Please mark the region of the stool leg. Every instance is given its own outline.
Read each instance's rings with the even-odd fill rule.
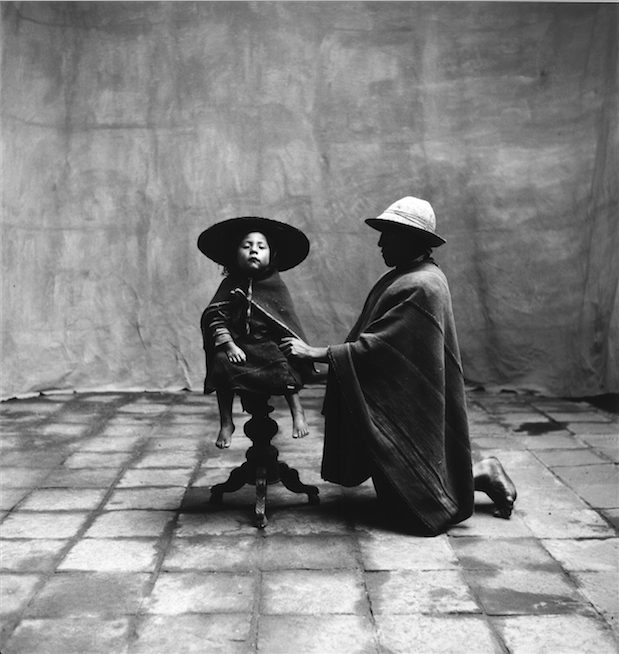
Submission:
[[[256,478],[255,482],[256,492],[256,502],[255,506],[256,526],[261,529],[265,528],[268,521],[266,515],[267,478],[267,470],[265,466],[259,466],[256,471]]]
[[[308,485],[301,482],[298,471],[283,462],[278,463],[280,479],[283,485],[289,490],[296,493],[307,493],[309,504],[318,504],[320,500],[318,496],[319,491],[316,486]]]
[[[246,461],[241,466],[234,469],[230,474],[228,478],[225,482],[211,486],[211,494],[210,501],[214,503],[220,503],[222,500],[224,492],[233,492],[240,489],[244,485],[250,482],[251,468]]]

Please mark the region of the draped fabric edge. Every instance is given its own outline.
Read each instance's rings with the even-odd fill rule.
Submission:
[[[397,451],[399,447],[390,427],[379,424],[382,420],[372,403],[368,387],[377,384],[375,379],[360,381],[355,360],[356,342],[348,342],[328,348],[329,361],[333,374],[329,379],[330,384],[337,380],[338,391],[347,407],[347,415],[354,425],[355,435],[346,426],[336,436],[328,425],[329,395],[333,396],[334,388],[327,389],[324,408],[326,425],[322,472],[324,480],[350,485],[361,483],[371,476],[367,464],[363,470],[362,457],[358,459],[362,466],[355,471],[363,478],[347,477],[351,467],[341,469],[333,458],[345,452],[347,456],[357,457],[354,442],[343,442],[355,438],[360,439],[381,471],[389,479],[399,478],[400,482],[392,485],[394,489],[416,517],[432,531],[438,531],[449,524],[464,520],[473,513],[473,487],[466,410],[461,405],[464,399],[459,397],[446,398],[448,379],[443,379],[441,407],[444,413],[445,429],[451,432],[454,441],[445,446],[445,454],[450,460],[443,471],[423,459],[424,449],[415,450],[416,445],[404,444],[410,449],[405,453]],[[402,276],[388,274],[380,278],[369,296],[361,316],[348,339],[353,341],[361,337],[364,342],[364,348],[374,350],[370,355],[376,359],[390,347],[380,336],[380,324],[368,325],[367,321],[388,291],[401,292],[403,287],[397,286],[395,291],[389,287]],[[453,356],[451,344],[446,341],[439,324],[433,319],[439,334],[440,346],[455,367],[453,371],[463,383],[461,366],[457,354]],[[412,456],[418,463],[419,474],[411,475],[404,467],[398,470],[398,465],[410,461]],[[452,416],[457,426],[463,420],[462,433],[448,419],[446,408],[448,401],[450,413],[455,399],[459,412]],[[425,320],[433,317],[426,307],[420,306],[415,320]],[[443,280],[444,292],[448,295],[448,288],[441,272],[433,276]],[[454,451],[458,452],[456,466],[461,464],[462,468],[454,473]],[[449,307],[448,319],[454,319]],[[444,432],[436,437],[446,437]],[[445,485],[452,486],[451,492]]]
[[[249,305],[265,318],[269,322],[285,335],[307,340],[295,309],[293,301],[287,286],[281,278],[279,271],[272,269],[267,275],[255,280],[253,285],[254,291],[251,295],[243,290],[240,285],[242,280],[236,276],[230,275],[223,280],[202,315],[201,320],[201,328],[203,339],[203,347],[206,357],[205,393],[212,392],[206,390],[209,373],[215,353],[215,346],[209,335],[207,327],[209,317],[215,315],[218,311],[231,305],[232,301],[231,295],[235,295],[248,301]],[[303,384],[311,382],[316,372],[315,366],[309,362],[291,360],[287,362],[299,373]],[[279,303],[273,302],[272,308],[267,307],[270,296],[278,296]],[[256,295],[264,294],[264,302],[256,301]]]

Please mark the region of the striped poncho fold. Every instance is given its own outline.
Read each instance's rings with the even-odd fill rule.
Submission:
[[[473,510],[473,478],[463,375],[449,290],[444,274],[430,259],[404,271],[392,270],[379,279],[369,295],[361,315],[345,343],[328,348],[330,369],[323,411],[325,418],[325,439],[322,467],[323,479],[346,486],[354,486],[368,479],[376,468],[384,475],[415,518],[435,533],[470,516]]]

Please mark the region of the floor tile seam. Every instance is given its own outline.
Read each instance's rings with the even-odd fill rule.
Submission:
[[[564,570],[565,575],[570,579],[570,583],[574,586],[577,592],[584,600],[593,610],[599,620],[606,622],[606,618],[602,607],[598,607],[594,601],[588,597],[578,580],[578,579],[574,577],[574,573],[580,572],[577,571]]]
[[[615,411],[591,403],[587,403],[586,406],[574,407],[568,407],[564,410],[555,410],[543,409],[544,411],[548,411],[560,414],[570,414],[579,417],[588,414],[602,418],[604,422],[616,423],[619,417],[619,414]],[[580,422],[596,422],[596,420],[584,420]]]
[[[515,613],[495,614],[489,616],[493,629],[496,622],[496,629],[499,630],[502,623],[519,620],[523,618],[534,619],[542,621],[551,618],[571,618],[576,615],[593,621],[595,625],[601,628],[603,634],[608,636],[618,644],[618,652],[619,650],[619,634],[616,630],[617,626],[604,616],[584,614],[579,612],[572,611],[567,613],[546,613],[524,614]],[[512,650],[506,647],[504,651],[511,654]]]
[[[558,420],[552,416],[552,413],[562,413],[563,412],[553,412],[543,409],[537,409],[545,417],[557,424],[563,425],[566,430],[571,432],[575,437],[579,436],[569,428],[570,423],[581,424],[591,423],[602,424],[616,424],[616,417],[614,415],[600,410],[593,406],[591,411],[586,411],[605,418],[605,420],[598,421],[596,420],[592,421],[564,420]]]
[[[103,512],[103,508],[112,495],[118,488],[118,483],[123,476],[131,467],[133,463],[143,455],[147,442],[147,435],[144,438],[137,441],[131,454],[119,468],[117,473],[107,486],[108,487],[101,500],[94,509],[80,509],[82,511],[92,513],[94,516],[93,520],[86,521],[90,523]],[[34,490],[73,490],[80,492],[83,490],[95,490],[103,487],[84,487],[58,486],[48,487],[38,484]],[[84,468],[67,468],[66,470],[90,470],[93,466]],[[55,512],[62,513],[76,511],[81,511],[68,509],[66,510],[59,510]],[[46,477],[42,484],[48,478]],[[88,528],[92,525],[88,524]]]
[[[41,417],[37,416],[32,421],[28,420],[17,424],[16,426],[23,426],[24,428],[31,429],[44,426],[44,425],[52,420],[56,415],[64,410],[66,403],[64,403],[54,409],[47,414]],[[7,419],[12,422],[16,422],[7,417],[11,415],[6,412]],[[28,412],[28,406],[24,407],[24,411]]]
[[[538,408],[530,404],[523,406],[512,406],[496,408],[496,407],[489,408],[483,407],[488,416],[504,425],[507,424],[508,428],[512,424],[503,422],[503,418],[507,415],[517,415],[519,414],[533,416],[538,415],[550,424],[563,426],[569,424],[562,420],[558,420],[551,415],[546,410]],[[523,423],[530,422],[530,420],[524,420]]]
[[[7,568],[0,569],[0,575],[12,574],[17,576],[36,575],[42,575],[45,579],[44,583],[46,583],[56,571],[61,562],[65,559],[69,551],[73,546],[72,539],[47,539],[51,540],[66,541],[64,545],[51,557],[55,560],[54,566],[47,570],[37,570],[33,571],[25,570],[14,570]],[[25,538],[23,539],[0,539],[0,548],[3,542],[10,543],[17,542],[31,542],[34,540]]]
[[[613,638],[617,644],[617,651],[619,651],[619,626],[617,623],[617,618],[619,618],[619,611],[612,613],[603,613],[602,616],[604,620],[606,629],[610,634]]]
[[[43,475],[36,483],[34,486],[16,487],[15,488],[26,488],[30,491],[25,496],[21,498],[17,504],[10,509],[4,517],[0,518],[0,524],[14,510],[34,492],[42,487],[46,480],[59,470],[65,463],[75,452],[73,450],[72,452],[63,457],[53,466],[49,468],[36,468],[25,466],[28,470],[47,470],[47,474]],[[8,470],[23,467],[21,466],[7,466]]]
[[[582,434],[579,434],[571,430],[568,425],[566,429],[570,432],[576,441],[583,446],[583,449],[587,449],[592,451],[599,456],[607,460],[612,464],[616,465],[614,461],[602,450],[597,446],[593,445],[585,440],[584,439]]]
[[[370,594],[367,575],[368,571],[365,566],[359,532],[354,527],[354,519],[350,516],[346,517],[347,526],[351,532],[352,546],[355,557],[355,564],[354,569],[359,570],[360,574],[363,596],[367,607],[366,614],[370,623],[372,635],[372,640],[377,652],[383,652],[383,648],[380,637],[380,631],[376,619],[376,617]]]
[[[16,628],[23,618],[24,613],[39,594],[45,585],[53,576],[57,572],[58,568],[66,558],[71,550],[79,541],[83,539],[84,535],[103,511],[103,508],[113,493],[116,485],[124,473],[124,468],[121,468],[113,481],[99,503],[96,509],[88,511],[88,517],[77,531],[68,541],[66,545],[62,550],[62,556],[57,557],[54,567],[42,574],[35,591],[27,602],[20,611],[14,628]],[[135,459],[141,454],[139,449],[134,455]]]
[[[20,505],[27,501],[31,494],[40,488],[40,484],[38,483],[32,487],[28,487],[28,492],[13,506],[8,510],[6,512],[4,516],[0,517],[0,525],[12,515],[14,511],[18,510]],[[50,472],[42,481],[43,481],[52,474],[51,470]]]
[[[577,602],[567,614],[568,615],[577,614],[582,614],[582,610],[587,614],[591,613],[596,615],[598,619],[604,620],[604,617],[595,605],[584,593],[581,589],[577,581],[572,578],[568,570],[567,571],[560,563],[557,572],[551,572],[551,574],[555,574],[559,573],[566,583],[569,589],[575,592]],[[558,610],[555,612],[543,612],[525,613],[521,612],[515,613],[511,612],[505,613],[487,613],[480,599],[478,603],[482,609],[483,613],[491,617],[522,615],[526,616],[549,615],[566,615],[564,611]],[[466,570],[465,573],[475,572],[479,572]]]
[[[609,540],[611,541],[615,541],[619,540],[619,531],[614,534],[603,535],[597,536],[590,535],[582,536],[575,536],[566,538],[548,537],[543,536],[538,538],[539,542],[546,541],[556,541],[560,542],[571,541],[582,542],[580,541],[596,542],[596,543],[605,541]]]
[[[544,467],[552,476],[555,481],[568,488],[583,502],[590,508],[588,509],[595,511],[605,522],[609,522],[601,515],[600,511],[602,507],[595,507],[581,495],[578,489],[573,486],[567,481],[563,479],[560,475],[555,472],[554,468],[549,466],[540,460],[540,462]],[[535,456],[535,450],[526,449],[530,452]],[[613,486],[612,483],[608,483],[609,487]],[[617,467],[617,465],[612,463],[613,467]],[[602,486],[606,486],[606,484],[599,484]],[[608,464],[599,464],[603,466]]]
[[[3,617],[0,623],[0,651],[4,651],[5,647],[9,642],[14,634],[21,621],[21,618],[5,618]]]
[[[474,397],[472,393],[467,393],[467,406],[475,405],[485,412],[491,415],[496,415],[502,413],[535,413],[540,411],[529,401],[524,399],[512,400],[506,398],[502,401],[494,403],[492,399],[492,394],[486,393],[484,397]],[[485,403],[489,405],[487,407]]]
[[[15,631],[24,618],[25,614],[32,603],[42,590],[53,574],[56,568],[46,573],[29,573],[31,574],[40,575],[27,602],[11,615],[2,617],[2,621],[0,621],[0,632],[1,636],[0,643],[3,647],[12,637]],[[71,545],[67,544],[65,549],[68,551]],[[60,560],[59,558],[55,566],[59,564]]]
[[[539,462],[550,470],[556,468],[584,468],[590,466],[598,466],[596,465],[606,466],[610,465],[616,468],[619,464],[614,461],[610,458],[606,456],[603,452],[599,451],[592,447],[574,448],[565,448],[557,447],[544,449],[538,448],[528,450]],[[538,456],[537,452],[560,452],[568,454],[575,452],[580,452],[585,449],[588,452],[592,451],[599,457],[605,459],[604,461],[597,463],[584,463],[580,464],[574,463],[565,464],[559,463],[554,463],[550,464],[546,463]]]
[[[109,421],[111,417],[123,403],[121,397],[114,402],[103,406],[102,410],[96,412],[96,419],[94,425],[89,425],[88,429],[79,434],[78,438],[90,438],[100,432],[105,424]],[[62,423],[62,416],[57,416],[75,406],[79,406],[81,400],[77,398],[77,394],[74,393],[72,398],[63,404],[52,414],[36,426],[41,427],[47,423],[58,422]],[[69,424],[76,424],[74,423],[66,423]],[[90,416],[92,419],[94,416]]]
[[[157,556],[152,571],[148,573],[148,579],[142,590],[141,596],[137,610],[131,623],[127,631],[127,640],[128,648],[131,649],[132,643],[138,641],[138,629],[145,616],[150,614],[143,610],[150,599],[157,581],[162,573],[163,563],[169,551],[170,545],[180,517],[180,511],[176,510],[174,516],[166,525],[164,529],[163,534],[156,539]]]
[[[262,607],[264,596],[264,576],[263,563],[265,554],[267,534],[264,529],[260,529],[256,528],[255,536],[258,540],[259,546],[258,560],[259,564],[253,573],[254,583],[254,594],[252,606],[249,635],[248,639],[251,645],[251,652],[257,652],[260,633],[260,618],[262,614]]]
[[[200,437],[196,439],[200,441],[198,447],[194,452],[195,462],[193,467],[193,471],[186,483],[186,490],[182,499],[184,501],[189,489],[193,487],[195,482],[198,478],[202,469],[203,464],[208,455],[208,443],[206,442],[206,438]]]
[[[572,586],[582,594],[578,580],[573,577],[573,573],[584,572],[598,572],[595,570],[571,570],[567,568],[555,557],[550,549],[546,545],[546,541],[562,541],[566,539],[556,539],[540,538],[538,540],[539,544],[555,562],[562,572],[564,577],[567,577],[570,586]],[[603,539],[581,538],[568,539],[570,540],[581,541],[581,540],[594,541],[598,542],[602,540],[610,540],[607,538]],[[593,605],[593,604],[585,595],[585,599]]]
[[[46,615],[34,615],[24,618],[24,621],[33,622],[60,622],[71,621],[71,622],[84,620],[109,621],[125,618],[137,617],[135,613],[117,612],[119,613],[107,612],[98,613],[93,612],[86,614],[77,614],[54,615],[50,614]],[[34,654],[36,653],[27,653]]]
[[[510,424],[503,422],[501,412],[497,412],[490,409],[476,401],[472,402],[480,407],[490,422],[483,424],[491,424],[504,430],[505,434],[500,434],[500,437],[508,436],[512,435],[517,437],[521,435],[517,432],[514,432]],[[537,410],[528,405],[522,411],[522,413],[539,413]]]
[[[606,517],[602,512],[610,507],[596,507],[583,497],[581,493],[575,488],[569,484],[563,482],[571,491],[579,497],[581,501],[587,505],[587,509],[596,513],[603,521],[606,525],[616,533],[618,533],[617,527],[612,523],[611,519]],[[600,538],[604,538],[603,534]]]
[[[194,484],[199,477],[202,470],[203,463],[208,456],[208,445],[204,437],[197,450],[194,453],[195,460],[192,472],[184,485],[185,490],[180,500],[179,507],[175,513],[175,517],[171,522],[173,526],[170,536],[170,543],[176,531],[184,503],[191,491],[195,488]]]
[[[489,614],[484,605],[479,594],[476,589],[469,581],[466,574],[466,570],[462,567],[461,572],[461,577],[466,584],[479,610],[479,613],[475,612],[470,612],[470,616],[481,616],[496,641],[500,646],[503,652],[507,653],[511,651],[506,643],[502,634],[497,625],[495,625],[490,614]]]
[[[544,535],[543,528],[541,531],[543,535],[535,535],[533,536],[539,540],[554,540],[566,542],[567,541],[581,541],[585,540],[598,541],[603,541],[609,538],[617,537],[619,535],[619,531],[605,518],[597,511],[593,509],[583,509],[588,511],[592,511],[598,514],[605,523],[613,532],[613,534],[598,534],[595,532],[583,535],[582,534],[572,535],[569,534],[562,537],[550,532],[550,535]],[[564,513],[569,513],[571,509],[558,509],[557,511]],[[528,523],[526,517],[523,521],[528,528]],[[520,538],[522,537],[516,536],[513,538]]]
[[[203,451],[202,456],[196,458],[190,478],[184,486],[185,490],[180,500],[179,506],[174,512],[174,517],[166,524],[163,534],[156,539],[158,552],[153,569],[149,574],[149,578],[144,588],[134,623],[129,638],[129,645],[133,641],[137,639],[137,630],[144,615],[149,615],[148,611],[143,611],[153,592],[155,586],[161,575],[170,573],[163,566],[179,523],[183,503],[189,492],[193,481],[199,473],[204,453]],[[142,453],[146,449],[147,441],[142,448]]]
[[[314,573],[334,573],[332,574],[343,572],[359,572],[358,567],[344,566],[335,566],[331,567],[317,566],[287,566],[269,567],[263,564],[258,566],[261,573],[269,575],[270,574],[282,572],[289,573],[305,572]]]
[[[128,397],[124,403],[120,397],[119,399],[104,408],[98,417],[96,424],[97,429],[91,426],[75,439],[77,441],[94,437],[100,433],[120,405],[123,405],[130,401]],[[72,451],[61,459],[56,465],[50,468],[47,475],[37,482],[36,486],[32,488],[25,496],[0,519],[0,523],[4,521],[14,510],[19,508],[19,505],[26,501],[33,492],[44,486],[45,481],[53,474],[57,472],[76,451]],[[50,420],[44,419],[34,424],[39,427],[50,421],[56,414],[62,412],[69,406],[79,401],[74,397],[64,403],[54,412],[52,416],[47,416]]]
[[[483,611],[472,611],[468,609],[454,609],[442,611],[435,609],[421,610],[399,611],[391,610],[387,612],[377,612],[373,616],[368,612],[349,610],[340,610],[320,611],[314,610],[290,612],[266,611],[261,612],[261,616],[286,616],[290,617],[299,616],[355,616],[369,619],[373,617],[372,624],[373,628],[377,634],[379,629],[375,621],[382,616],[428,616],[441,617],[450,616],[455,618],[462,617],[473,617],[478,618],[483,617]],[[228,613],[226,610],[220,613]]]
[[[568,611],[562,610],[558,607],[548,610],[528,612],[521,610],[508,611],[506,610],[497,610],[487,615],[490,621],[498,620],[526,618],[539,619],[549,618],[553,617],[557,618],[561,617],[570,618],[577,616],[587,618],[606,628],[608,624],[603,616],[591,606],[577,605],[571,605]],[[561,651],[555,654],[563,654]]]
[[[76,452],[72,452],[61,462],[55,466],[49,469],[49,472],[38,480],[34,486],[22,487],[10,487],[11,490],[29,490],[11,509],[10,508],[0,520],[0,524],[11,514],[16,510],[19,510],[20,505],[29,499],[34,491],[43,490],[69,489],[69,486],[46,486],[45,484],[48,479],[62,469],[66,460]],[[85,486],[74,488],[76,491],[96,489],[101,488],[101,486]],[[92,509],[68,509],[59,511],[63,513],[69,511],[89,511]],[[72,469],[68,468],[65,470],[87,470],[91,468],[76,468]],[[109,484],[115,484],[118,480],[116,479]],[[26,512],[30,512],[28,509]]]
[[[158,415],[155,427],[165,429],[165,428],[176,427],[182,430],[183,424],[192,424],[198,420],[198,418],[187,422],[176,425],[174,423],[174,408],[177,406],[184,406],[184,399],[173,397],[167,408]],[[161,438],[166,436],[164,435],[159,437]]]

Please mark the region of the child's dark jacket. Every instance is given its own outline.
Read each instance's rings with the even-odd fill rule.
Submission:
[[[238,273],[232,273],[223,280],[202,316],[201,324],[207,369],[204,392],[209,393],[219,389],[268,395],[282,395],[298,391],[311,377],[314,366],[305,362],[289,361],[279,349],[279,344],[282,338],[289,336],[307,340],[297,316],[291,296],[277,270],[271,270],[264,276],[251,279]],[[248,355],[245,364],[233,364],[228,360],[223,348],[218,346],[232,339]]]

